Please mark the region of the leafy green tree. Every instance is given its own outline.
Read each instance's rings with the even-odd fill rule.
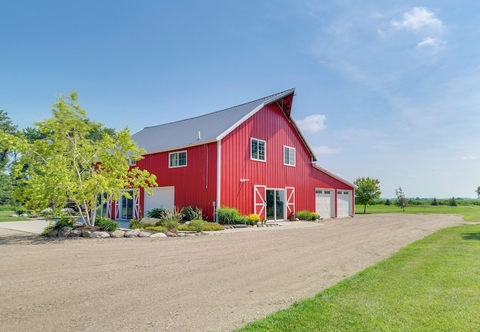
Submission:
[[[16,135],[17,131],[17,126],[13,124],[6,111],[0,110],[0,132],[2,133]],[[7,166],[9,162],[9,156],[11,152],[10,148],[4,140],[0,140],[0,172],[7,170]]]
[[[34,124],[43,138],[29,140],[24,132],[18,137],[4,133],[1,139],[20,152],[20,157],[13,169],[15,175],[19,177],[18,185],[13,196],[22,203],[32,208],[43,209],[47,207],[62,208],[69,202],[73,202],[78,209],[85,224],[91,226],[95,225],[96,216],[100,206],[100,197],[105,194],[108,200],[118,200],[121,195],[131,198],[127,191],[119,191],[124,188],[144,188],[148,194],[153,193],[149,187],[156,186],[156,178],[147,171],[129,167],[128,160],[139,161],[145,151],[139,148],[131,138],[128,127],[112,135],[99,123],[88,120],[86,113],[79,105],[77,93],[73,92],[67,96],[60,96],[52,108],[53,117]],[[91,133],[98,132],[102,133],[93,139]]]
[[[14,187],[13,182],[13,180],[11,176],[0,172],[0,205],[3,205],[12,204],[13,202],[12,196]]]
[[[480,197],[480,186],[478,186],[476,190],[475,189],[475,193],[477,194],[477,197]]]
[[[454,197],[453,196],[450,200],[449,198],[448,205],[451,206],[457,206],[457,205],[456,201]]]
[[[396,202],[397,206],[401,207],[403,212],[407,204],[407,200],[405,197],[405,195],[400,185],[398,189],[395,189],[395,193],[397,197],[397,201]]]
[[[436,197],[434,197],[434,199],[432,201],[431,205],[434,206],[438,206],[438,203]]]
[[[391,201],[388,199],[387,198],[384,204],[387,205],[391,205]]]
[[[367,205],[373,205],[376,199],[380,198],[381,193],[380,186],[380,180],[368,177],[360,177],[355,180],[354,183],[357,187],[355,191],[355,197],[356,203],[360,204],[364,206],[364,213],[366,213],[366,209]]]

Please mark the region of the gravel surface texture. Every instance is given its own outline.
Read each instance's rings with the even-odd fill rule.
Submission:
[[[442,215],[419,215],[382,214],[378,215],[358,215],[354,218],[329,220],[318,223],[302,223],[237,232],[233,231],[218,235],[181,238],[88,239],[76,238],[51,240],[25,233],[0,228],[0,331],[229,331],[289,306],[298,300],[313,296],[322,290],[386,258],[403,247],[440,229],[464,223],[460,216]]]

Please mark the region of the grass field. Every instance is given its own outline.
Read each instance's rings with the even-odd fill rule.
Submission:
[[[367,206],[366,214],[389,213],[423,214],[457,214],[462,216],[465,221],[469,221],[480,222],[480,206],[473,205],[469,206],[431,206],[427,205],[423,206],[416,205],[408,206],[406,207],[404,212],[402,212],[402,209],[394,205],[383,205],[379,205]],[[363,214],[364,207],[360,205],[356,205],[355,208],[356,214]]]
[[[465,225],[442,230],[410,245],[387,259],[355,275],[320,293],[316,297],[295,303],[291,308],[277,313],[247,326],[239,331],[429,331],[478,331],[480,324],[480,285],[479,281],[480,261],[480,225]]]
[[[1,211],[0,209],[0,222],[15,221],[24,221],[28,219],[29,218],[16,218],[10,217],[8,216],[16,212],[12,211]]]

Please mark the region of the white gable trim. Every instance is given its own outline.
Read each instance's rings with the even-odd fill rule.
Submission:
[[[218,136],[217,135],[216,139],[218,142],[235,129],[252,116],[260,110],[265,106],[265,103],[263,103],[257,107],[230,127]]]
[[[295,89],[291,89],[277,95],[272,96],[272,98],[266,100],[234,124],[218,136],[216,138],[217,141],[219,141],[239,126],[249,118],[266,106],[293,93],[294,93]]]

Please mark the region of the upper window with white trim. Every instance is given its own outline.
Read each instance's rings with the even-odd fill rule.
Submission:
[[[177,152],[173,152],[169,154],[169,166],[170,168],[179,167],[183,167],[187,166],[187,152],[185,151],[181,151]]]
[[[266,161],[266,142],[262,140],[251,138],[251,159],[254,160],[262,161]]]
[[[293,166],[295,166],[295,148],[284,146],[284,165]]]

